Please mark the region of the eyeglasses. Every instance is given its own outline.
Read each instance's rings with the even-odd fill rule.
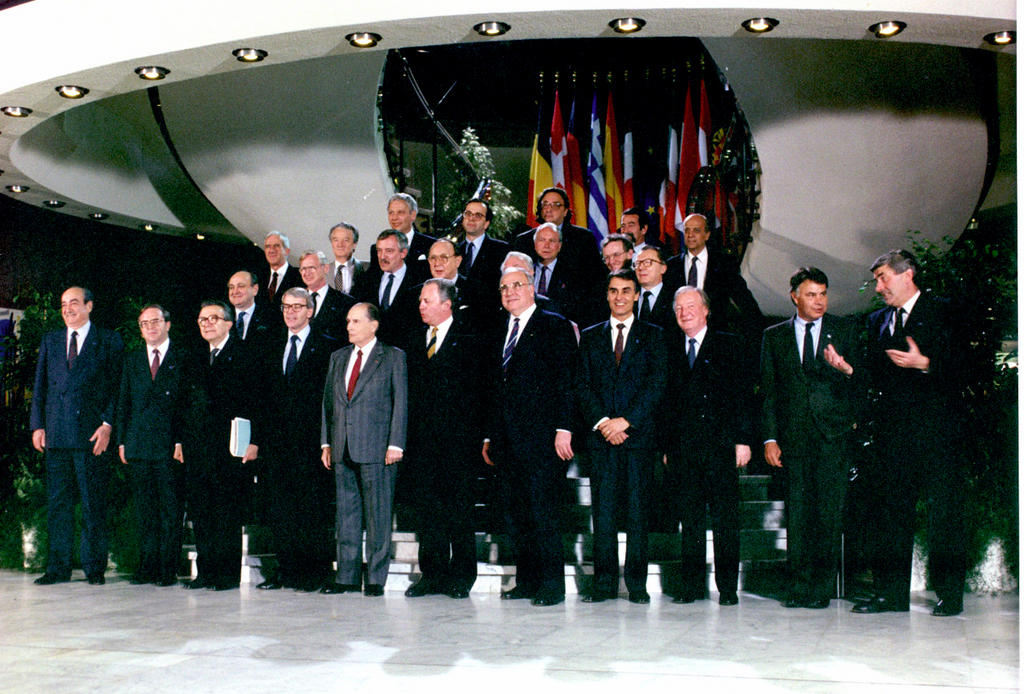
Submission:
[[[198,318],[197,322],[200,326],[215,325],[219,321],[228,321],[228,319],[220,316],[210,316],[206,317],[202,317]]]
[[[603,256],[604,261],[606,264],[612,261],[612,260],[616,260],[627,253],[624,251],[619,252],[614,252]]]
[[[164,322],[164,318],[156,318],[158,319],[143,320],[139,320],[138,323],[139,327],[143,329],[158,327],[160,324]]]
[[[635,266],[639,268],[648,268],[656,264],[663,265],[664,263],[657,259],[650,258],[646,258],[635,261]]]
[[[543,208],[553,208],[557,209],[565,206],[563,202],[559,201],[542,201],[540,205],[542,209]]]
[[[517,281],[510,284],[503,284],[499,286],[499,292],[502,294],[506,294],[512,292],[517,292],[525,286],[529,286],[527,284],[519,281]]]
[[[301,311],[305,309],[312,308],[303,303],[282,303],[281,308],[282,312],[297,312]]]
[[[432,263],[439,262],[446,263],[454,257],[454,256],[446,254],[440,255],[432,255],[428,256],[428,262]]]
[[[300,266],[299,269],[300,273],[316,271],[323,266],[317,265],[312,266],[306,266],[304,267]]]
[[[477,212],[469,211],[463,211],[463,218],[474,219],[484,219],[486,216],[486,214]]]

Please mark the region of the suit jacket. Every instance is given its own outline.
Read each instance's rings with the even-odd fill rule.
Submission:
[[[738,263],[731,257],[708,247],[708,259],[703,289],[708,294],[711,304],[709,322],[715,329],[731,331],[757,344],[763,330],[763,316],[755,299],[741,276]],[[664,282],[673,291],[686,283],[684,253],[668,259]]]
[[[175,443],[183,443],[186,419],[193,381],[192,362],[177,343],[172,341],[157,372],[155,380],[151,375],[150,366],[152,355],[149,348],[134,351],[125,357],[120,384],[120,393],[117,411],[116,444],[125,446],[125,459],[166,460],[172,457]]]
[[[425,279],[430,276],[429,264],[426,259],[429,254],[430,248],[437,239],[414,230],[405,263],[410,266],[410,270],[415,267],[417,275]],[[372,244],[370,251],[370,270],[380,271],[376,250],[376,245]]]
[[[585,272],[579,267],[572,264],[569,259],[563,259],[560,253],[554,269],[548,276],[546,296],[551,300],[554,311],[573,321],[582,328],[595,324],[599,319],[600,313],[598,309],[599,286],[588,280]],[[540,264],[535,271],[540,273]]]
[[[336,340],[311,330],[289,378],[283,374],[283,361],[289,347],[290,333],[280,336],[268,351],[261,377],[266,386],[266,392],[272,394],[266,401],[261,411],[264,446],[261,450],[261,458],[265,449],[269,459],[288,464],[310,458],[318,460],[322,410],[322,397],[331,355],[340,345]]]
[[[285,329],[281,312],[279,306],[281,302],[277,302],[272,306],[268,305],[265,297],[261,296],[255,303],[253,311],[249,317],[244,339],[237,334],[237,324],[232,327],[232,332],[235,336],[240,338],[245,347],[257,353],[262,353],[271,342],[282,334]]]
[[[610,446],[593,428],[602,417],[614,418],[623,417],[629,421],[628,437],[620,446],[626,449],[653,449],[657,447],[658,414],[663,396],[667,370],[667,356],[661,328],[635,319],[625,342],[621,362],[616,366],[613,347],[613,325],[608,321],[594,325],[583,331],[577,356],[575,378],[576,400],[586,434],[585,441],[588,448],[606,448]]]
[[[261,357],[246,347],[232,334],[211,365],[209,348],[205,341],[195,356],[196,385],[190,402],[185,445],[185,459],[191,464],[195,460],[216,464],[220,461],[233,460],[229,451],[231,421],[237,417],[248,419],[251,424],[250,442],[258,446],[261,439],[259,428],[262,418],[259,409],[265,399],[260,371]]]
[[[379,340],[369,354],[364,354],[362,367],[351,401],[347,395],[345,373],[354,345],[348,345],[332,354],[324,390],[321,425],[321,445],[331,445],[332,462],[336,464],[343,462],[346,447],[353,462],[360,464],[384,464],[388,446],[405,449],[407,432],[407,377],[405,353],[400,349],[383,344]]]
[[[579,268],[587,282],[598,281],[607,275],[607,269],[602,262],[600,250],[595,237],[590,230],[567,223],[562,224],[562,246],[558,257],[567,259],[570,264]],[[527,253],[537,262],[539,259],[536,253],[533,238],[535,229],[530,229],[519,234],[514,238],[513,243],[514,250]]]
[[[32,396],[30,416],[30,430],[45,429],[47,448],[91,449],[93,444],[88,440],[104,421],[113,426],[116,421],[116,411],[122,367],[123,343],[118,333],[98,327],[93,322],[86,337],[79,345],[79,351],[72,370],[67,368],[67,329],[55,330],[44,335],[40,346]]]
[[[399,286],[387,311],[382,314],[377,336],[382,342],[404,348],[410,332],[421,323],[418,308],[420,284],[429,277],[429,273],[425,276],[412,265],[408,265],[404,279]],[[370,270],[363,274],[353,291],[353,297],[358,302],[371,303],[379,307],[380,284],[383,274],[379,268]]]
[[[350,294],[357,279],[361,275],[370,267],[368,262],[353,258],[352,286],[348,289]],[[335,284],[336,278],[336,274],[334,260],[329,264],[328,277],[328,285],[333,288],[337,289]],[[375,249],[374,247],[373,257],[376,257]]]
[[[570,323],[562,316],[537,309],[520,333],[506,370],[501,369],[507,323],[498,331],[490,350],[493,367],[490,378],[492,401],[486,438],[490,438],[500,460],[514,452],[515,459],[541,465],[555,457],[554,440],[557,428],[572,432],[574,420],[574,406],[571,373],[577,347],[575,331]]]
[[[278,306],[281,302],[281,297],[284,291],[293,287],[304,287],[298,268],[286,263],[286,268],[283,277],[278,277],[278,284],[272,300],[270,299],[269,288],[271,276],[270,266],[266,266],[261,273],[260,282],[260,290],[258,299],[270,306]]]
[[[862,349],[854,323],[827,313],[823,318],[813,366],[807,371],[801,364],[793,318],[768,328],[765,332],[761,350],[762,440],[776,439],[785,456],[787,451],[811,455],[818,447],[816,442],[837,440],[852,433],[859,417],[864,399]],[[853,375],[849,377],[828,365],[822,353],[830,343],[854,369]]]
[[[507,254],[512,248],[510,244],[504,241],[492,238],[485,233],[482,240],[479,251],[474,259],[472,266],[467,269],[465,260],[460,268],[460,273],[465,276],[480,283],[485,287],[494,291],[496,297],[501,274],[500,267]],[[460,251],[465,259],[467,241],[463,241],[460,245]],[[495,299],[499,304],[501,300]]]
[[[646,321],[660,327],[667,331],[677,329],[677,324],[674,311],[674,292],[676,288],[670,287],[663,282],[662,288],[656,300]],[[640,289],[640,299],[637,303],[637,314],[639,317],[640,306],[643,299],[643,288]]]
[[[752,376],[745,368],[746,363],[739,338],[732,334],[708,330],[700,347],[693,367],[688,366],[686,334],[677,328],[668,338],[669,377],[663,413],[666,450],[705,455],[732,450],[736,444],[750,445],[752,438]]]
[[[310,323],[314,332],[324,335],[339,343],[336,348],[348,344],[347,323],[347,315],[350,308],[355,305],[356,301],[351,295],[336,290],[329,286],[325,297],[318,311]]]

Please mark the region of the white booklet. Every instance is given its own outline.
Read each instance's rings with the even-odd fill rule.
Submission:
[[[243,457],[250,442],[251,428],[251,424],[249,420],[241,417],[237,417],[232,420],[229,443],[231,455],[239,458]]]

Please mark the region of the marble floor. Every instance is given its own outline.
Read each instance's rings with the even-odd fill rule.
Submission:
[[[742,592],[738,607],[719,607],[716,599],[680,606],[657,594],[648,607],[621,600],[590,605],[571,595],[566,605],[543,609],[482,592],[460,602],[439,595],[407,600],[399,590],[380,598],[259,591],[249,585],[228,593],[130,585],[126,579],[108,575],[106,587],[89,586],[79,573],[71,583],[42,587],[32,585],[33,575],[0,571],[0,691],[63,694],[78,692],[374,692],[489,692],[612,692],[638,694],[642,691],[703,692],[1016,692],[1020,682],[1018,596],[968,597],[962,617],[940,619],[930,616],[930,594],[915,594],[910,614],[853,615],[845,602],[834,601],[830,610],[786,610],[775,601]]]

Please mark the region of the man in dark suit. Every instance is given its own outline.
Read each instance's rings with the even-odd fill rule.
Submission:
[[[879,449],[884,479],[879,479],[872,565],[877,596],[852,608],[858,614],[908,610],[917,498],[925,497],[928,507],[928,575],[938,600],[931,614],[941,617],[962,613],[966,567],[964,529],[965,463],[959,444],[962,379],[957,366],[964,353],[955,315],[945,300],[921,291],[917,285],[919,268],[915,256],[900,248],[880,256],[872,265],[876,291],[889,307],[872,313],[868,322],[868,363],[878,410],[875,448]]]
[[[751,457],[750,406],[752,387],[737,339],[733,335],[709,330],[708,322],[710,301],[702,289],[685,286],[676,291],[674,304],[679,329],[669,339],[669,383],[664,407],[667,459],[666,479],[672,497],[678,499],[676,513],[682,528],[682,583],[673,602],[686,604],[706,597],[706,509],[710,508],[714,545],[715,580],[719,593],[719,605],[737,605],[739,550],[739,508],[738,469],[746,466]]]
[[[182,445],[193,376],[190,369],[190,361],[178,345],[169,340],[170,314],[159,305],[148,305],[142,309],[138,321],[145,347],[130,354],[124,360],[115,430],[121,462],[128,465],[139,540],[139,563],[131,583],[170,586],[177,584],[177,572],[181,557],[182,506],[179,498],[180,466],[184,461]]]
[[[554,224],[562,238],[564,258],[581,272],[588,286],[600,286],[606,274],[594,234],[589,230],[572,224],[573,215],[568,194],[560,188],[551,187],[542,191],[537,200],[536,217],[539,222]],[[534,235],[536,228],[517,234],[512,243],[514,250],[529,254],[535,261],[539,259],[534,246]]]
[[[320,251],[308,250],[303,252],[300,258],[299,270],[313,306],[313,315],[310,324],[314,331],[338,342],[338,348],[348,342],[346,325],[348,310],[357,302],[351,296],[333,288],[328,284],[327,277],[329,265],[324,254]]]
[[[631,603],[646,604],[651,600],[646,588],[648,569],[648,492],[656,463],[657,435],[656,415],[661,404],[666,376],[666,351],[660,328],[634,319],[639,286],[635,273],[628,269],[610,273],[607,286],[607,300],[611,319],[593,326],[582,332],[575,376],[576,399],[584,426],[588,428],[585,439],[590,458],[591,501],[594,529],[594,582],[591,591],[583,596],[583,602],[599,602],[617,597],[619,580],[616,510],[620,496],[627,499],[626,515],[627,547],[624,576]]]
[[[638,317],[641,321],[651,323],[668,330],[676,330],[674,307],[674,290],[666,286],[663,279],[667,269],[663,252],[660,248],[648,245],[634,257],[633,266],[640,284],[640,293],[637,304]]]
[[[455,283],[456,293],[454,308],[456,316],[479,333],[494,327],[499,305],[495,299],[490,299],[486,290],[479,282],[459,273],[460,268],[464,259],[457,244],[451,238],[440,238],[432,244],[428,258],[432,278],[449,280]],[[419,286],[418,291],[422,289],[423,285]]]
[[[534,606],[554,606],[564,601],[565,582],[560,523],[560,489],[566,475],[565,461],[572,460],[571,432],[574,413],[570,365],[575,361],[576,338],[571,324],[561,316],[538,309],[534,301],[533,278],[517,268],[503,273],[500,288],[503,306],[509,314],[507,324],[493,345],[492,404],[482,453],[486,463],[497,466],[511,523],[510,531],[516,556],[516,588],[502,593],[502,599],[531,599]]]
[[[847,474],[853,452],[853,437],[863,397],[859,343],[853,322],[828,314],[828,278],[820,269],[802,268],[790,278],[790,296],[797,310],[796,316],[765,330],[761,351],[762,426],[765,458],[769,465],[786,471],[787,553],[791,577],[785,607],[827,608],[835,591]]]
[[[298,271],[295,267],[288,264],[288,256],[290,252],[290,242],[287,236],[278,231],[271,231],[266,234],[264,241],[264,251],[268,266],[261,279],[259,286],[264,288],[263,296],[268,306],[276,307],[280,302],[280,298],[284,290],[296,286],[302,286],[301,278]]]
[[[368,263],[353,257],[359,238],[359,232],[353,225],[347,222],[339,222],[329,231],[329,238],[334,256],[334,260],[328,264],[328,284],[338,291],[350,295],[355,281],[368,267]]]
[[[625,210],[621,215],[619,232],[630,237],[633,243],[634,251],[634,257],[649,247],[661,247],[655,242],[651,242],[647,240],[650,223],[650,217],[646,211],[638,207],[633,207]]]
[[[385,343],[401,347],[413,328],[420,324],[418,309],[418,285],[430,276],[426,260],[421,264],[411,265],[406,262],[409,252],[405,235],[391,228],[380,233],[374,248],[378,261],[378,266],[363,274],[357,282],[353,296],[356,301],[374,304],[379,309],[380,317],[379,336]]]
[[[70,581],[74,527],[74,489],[77,484],[81,499],[83,523],[80,556],[89,584],[103,585],[107,559],[106,496],[110,472],[109,461],[102,456],[109,444],[115,418],[124,343],[116,333],[90,324],[93,297],[89,289],[70,286],[61,296],[61,314],[67,328],[47,333],[41,342],[35,376],[30,417],[33,448],[45,454],[49,546],[46,571],[34,583],[45,585]]]
[[[337,544],[337,579],[323,587],[320,592],[331,594],[359,591],[362,571],[362,525],[365,509],[367,566],[365,596],[381,596],[388,576],[390,557],[392,509],[397,469],[395,463],[402,459],[406,443],[407,421],[407,376],[405,355],[402,350],[379,342],[376,336],[380,322],[379,310],[372,303],[358,303],[348,313],[348,334],[351,344],[335,352],[331,358],[323,396],[321,434],[322,460],[324,466],[335,471],[337,502],[336,524]]]
[[[409,446],[402,472],[415,494],[419,548],[418,560],[422,578],[405,592],[410,598],[442,592],[454,598],[467,598],[477,576],[476,547],[473,523],[474,500],[472,490],[480,466],[479,449],[482,427],[480,360],[479,341],[464,318],[454,313],[457,293],[453,280],[432,278],[421,286],[419,308],[423,326],[415,331],[408,354],[409,398]],[[453,407],[452,399],[457,397],[459,403]]]
[[[418,203],[412,196],[404,193],[395,193],[388,199],[387,208],[388,226],[405,237],[408,256],[405,261],[407,265],[414,269],[417,276],[424,279],[429,276],[429,269],[426,258],[431,244],[437,239],[414,230],[414,224],[418,211]],[[381,270],[380,259],[375,243],[370,250],[370,269],[375,270]]]
[[[251,347],[256,353],[261,353],[268,342],[283,331],[281,316],[276,303],[270,308],[265,299],[257,301],[260,287],[254,274],[244,270],[233,274],[228,280],[228,298],[235,312],[234,333],[247,347]]]
[[[256,413],[259,387],[257,357],[244,347],[232,331],[234,316],[231,307],[219,301],[204,301],[197,319],[201,336],[208,346],[198,355],[196,391],[184,448],[188,494],[188,508],[196,539],[198,575],[184,585],[190,589],[230,590],[238,587],[241,573],[241,530],[244,510],[249,498],[244,465],[258,457],[259,418]],[[229,447],[232,421],[235,417],[250,420],[252,429],[249,443],[240,460],[232,455]]]
[[[461,274],[488,288],[498,286],[501,274],[500,266],[511,247],[507,242],[490,237],[487,232],[493,219],[493,213],[488,202],[475,197],[465,204],[461,222],[466,238],[459,246],[460,254],[464,259],[459,270]],[[496,293],[493,302],[497,308],[500,303]]]
[[[554,224],[546,223],[538,226],[534,233],[534,245],[536,257],[534,287],[536,293],[550,299],[555,311],[572,321],[582,328],[597,323],[599,290],[579,265],[574,263],[571,258],[562,255],[563,241],[558,229]]]
[[[672,289],[685,285],[693,286],[704,290],[711,300],[711,321],[714,329],[730,331],[740,336],[749,345],[750,369],[756,368],[757,346],[760,342],[764,320],[757,303],[739,272],[738,264],[729,256],[708,247],[710,233],[706,217],[698,212],[685,217],[683,239],[685,250],[668,261],[665,282]]]
[[[634,248],[631,238],[623,234],[614,233],[602,240],[601,245],[602,259],[609,272],[615,272],[623,268],[631,269],[634,255]]]
[[[330,511],[334,492],[332,474],[321,465],[319,453],[322,396],[331,353],[339,346],[336,341],[312,329],[311,320],[313,308],[310,293],[300,288],[291,288],[283,293],[282,306],[287,332],[268,353],[261,376],[269,396],[261,413],[263,420],[261,427],[263,445],[260,452],[265,471],[261,476],[267,486],[265,495],[277,566],[257,587],[266,591],[286,587],[309,591],[319,589],[330,576],[332,551],[331,542],[333,525]]]

